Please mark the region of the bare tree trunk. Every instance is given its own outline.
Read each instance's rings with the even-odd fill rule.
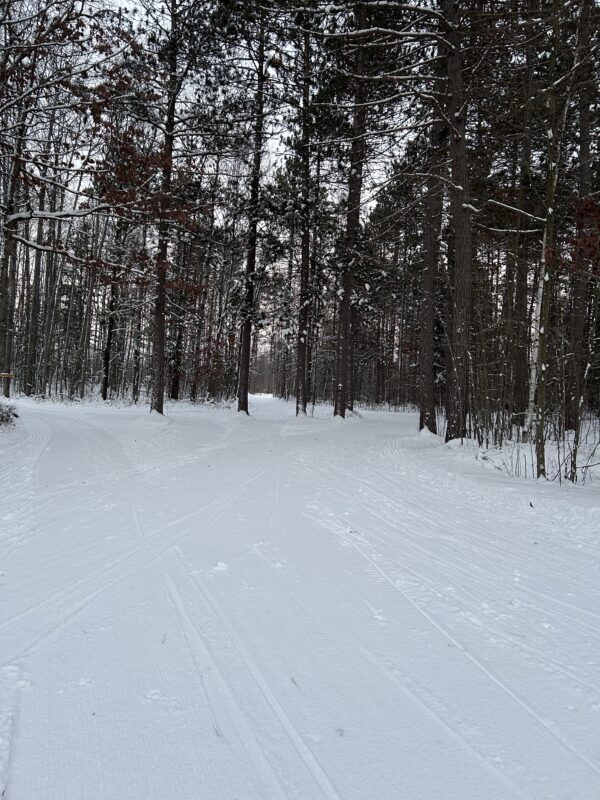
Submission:
[[[178,325],[172,365],[172,375],[170,391],[170,399],[178,401],[180,399],[182,368],[183,331],[183,324],[181,321]]]
[[[110,287],[109,300],[106,318],[106,335],[105,344],[103,350],[103,370],[101,388],[101,396],[104,401],[107,400],[110,384],[110,373],[112,344],[115,325],[115,314],[117,302],[117,270],[113,266]]]
[[[250,190],[250,213],[247,250],[245,298],[241,334],[238,392],[238,411],[249,413],[248,401],[252,338],[252,318],[254,309],[257,245],[257,235],[259,212],[259,199],[264,120],[265,42],[265,31],[264,12],[261,8],[257,56],[257,77],[255,105],[254,149]]]
[[[588,6],[582,8],[582,43],[583,69],[579,79],[578,105],[579,109],[579,209],[577,227],[578,247],[574,266],[572,307],[571,312],[570,337],[572,353],[567,362],[566,413],[565,428],[574,430],[574,437],[569,478],[574,483],[577,479],[577,466],[587,379],[592,362],[597,292],[593,296],[591,321],[587,348],[584,343],[589,289],[590,265],[578,240],[585,235],[587,224],[585,205],[590,200],[591,184],[591,134],[592,66],[590,60],[590,32]]]
[[[13,315],[13,292],[11,292],[11,272],[15,269],[16,249],[16,241],[14,237],[16,229],[16,221],[9,219],[16,209],[17,195],[20,180],[22,155],[26,130],[25,111],[20,110],[14,151],[11,161],[11,169],[8,183],[3,224],[3,242],[2,255],[0,259],[0,371],[9,374],[12,366]],[[11,379],[7,377],[3,379],[3,393],[6,398],[10,396]]]
[[[467,100],[464,93],[459,29],[460,23],[460,14],[458,6],[453,0],[442,0],[442,9],[448,28],[446,35],[449,45],[446,56],[448,84],[448,102],[447,117],[452,127],[450,131],[450,151],[452,167],[452,180],[450,188],[450,207],[454,238],[454,264],[452,285],[453,299],[453,308],[449,347],[450,360],[446,440],[466,436],[467,393],[472,260],[471,223],[471,211],[469,200],[468,158],[466,140]]]
[[[219,185],[220,169],[220,159],[217,158],[210,199],[210,220],[207,240],[203,255],[203,262],[200,277],[200,294],[198,299],[197,318],[192,369],[192,382],[190,390],[190,400],[196,401],[198,393],[198,386],[203,358],[202,357],[202,342],[205,331],[206,313],[206,308],[208,296],[209,277],[211,272],[211,266],[215,227],[215,211],[217,203],[217,194]],[[208,338],[210,344],[210,330]]]
[[[311,218],[310,205],[310,79],[310,33],[306,27],[303,36],[303,79],[301,163],[302,173],[302,201],[301,222],[302,228],[301,249],[299,313],[298,319],[296,379],[296,414],[306,414],[308,400],[307,373],[307,359],[308,347],[310,298],[309,287]]]
[[[512,380],[510,404],[513,417],[511,421],[523,428],[526,422],[528,382],[529,378],[528,363],[529,317],[527,300],[529,263],[531,250],[529,244],[528,235],[522,234],[523,216],[517,213],[516,227],[517,231],[514,244],[515,276],[514,299],[512,303],[512,320],[509,320],[508,343],[508,360],[512,367]],[[527,0],[526,36],[528,40],[525,49],[525,63],[522,88],[523,108],[522,130],[520,140],[519,191],[518,208],[529,214],[533,213],[532,197],[531,136],[532,104],[534,66],[536,58],[532,22],[539,0]]]
[[[567,430],[577,430],[580,423],[579,413],[582,390],[582,382],[587,354],[585,343],[586,312],[589,286],[589,259],[583,254],[583,249],[579,243],[585,232],[587,224],[585,209],[585,203],[589,201],[591,189],[591,82],[592,77],[591,64],[587,60],[578,82],[579,88],[578,104],[579,116],[579,203],[577,225],[577,237],[578,243],[574,266],[570,331],[571,356],[567,361],[566,412],[565,426]],[[582,50],[586,55],[589,48],[589,29],[586,15],[582,27]]]
[[[168,216],[172,206],[171,190],[172,186],[173,157],[175,137],[175,118],[177,98],[180,87],[180,80],[177,74],[179,25],[175,0],[172,0],[170,18],[171,27],[168,48],[169,79],[164,141],[160,207],[160,218],[158,226],[158,242],[156,260],[156,277],[154,315],[153,361],[153,386],[151,409],[163,415],[166,375],[166,292],[170,228]]]
[[[28,329],[26,364],[24,382],[24,392],[28,397],[33,393],[36,382],[36,368],[39,334],[40,298],[42,251],[37,249],[34,255],[34,264],[31,294],[31,304]],[[43,242],[43,220],[39,219],[37,225],[36,243],[41,248]],[[45,187],[43,186],[40,192],[39,208],[43,211],[45,203]]]
[[[545,452],[546,426],[546,395],[548,374],[547,363],[550,311],[552,298],[556,257],[554,251],[555,229],[555,202],[561,146],[570,100],[570,82],[562,100],[562,107],[559,112],[556,86],[558,49],[561,41],[561,26],[560,22],[561,6],[559,0],[554,0],[551,10],[552,20],[552,41],[549,60],[547,103],[547,168],[545,209],[546,213],[542,244],[541,272],[534,309],[530,372],[528,415],[528,429],[535,429],[536,464],[537,478],[546,477]],[[578,33],[581,26],[582,16],[579,17]],[[574,55],[577,61],[579,47]]]
[[[442,182],[438,176],[443,169],[442,163],[445,150],[446,129],[443,123],[434,123],[431,135],[431,144],[430,173],[427,179],[427,194],[425,208],[423,234],[423,258],[422,297],[420,313],[419,354],[420,392],[419,396],[420,410],[419,429],[426,428],[433,433],[437,432],[435,401],[434,348],[434,336],[436,309],[435,304],[435,289],[437,281],[439,253],[439,242],[441,231],[444,188]]]
[[[82,400],[85,395],[85,389],[87,377],[87,365],[86,360],[89,348],[92,319],[92,307],[94,295],[95,281],[93,272],[87,272],[87,280],[86,301],[83,315],[77,352],[73,384],[70,391],[70,395],[74,396],[78,384],[79,396]]]
[[[133,368],[132,391],[132,398],[135,404],[138,402],[140,394],[141,374],[141,358],[142,336],[142,317],[143,295],[143,290],[140,288],[138,292],[133,351]]]
[[[350,365],[352,325],[352,306],[353,274],[357,257],[357,245],[360,222],[360,208],[362,192],[363,172],[366,151],[365,138],[367,116],[365,80],[360,80],[364,70],[365,50],[359,41],[356,46],[354,104],[346,219],[346,229],[343,258],[343,268],[339,309],[337,345],[336,351],[337,359],[334,392],[334,415],[344,418],[349,404],[351,385]],[[363,27],[364,11],[360,6],[357,15],[357,23],[359,30]]]

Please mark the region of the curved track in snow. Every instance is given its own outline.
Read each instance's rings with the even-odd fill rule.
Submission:
[[[0,481],[4,489],[0,523],[0,794],[9,800],[285,800],[596,800],[600,795],[600,493],[594,485],[581,489],[520,481],[486,470],[430,437],[417,436],[412,414],[367,413],[341,423],[321,410],[315,418],[295,420],[292,404],[255,396],[249,420],[227,410],[176,408],[163,420],[141,410],[21,403],[19,426],[0,436]]]

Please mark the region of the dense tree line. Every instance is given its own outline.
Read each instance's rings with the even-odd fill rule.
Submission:
[[[93,0],[5,0],[0,11],[0,357],[4,394],[129,397],[162,412],[165,399],[237,399],[240,411],[248,412],[248,392],[255,389],[295,398],[298,414],[316,402],[329,401],[342,418],[358,403],[419,406],[421,425],[450,439],[468,436],[487,444],[528,437],[535,445],[538,475],[544,475],[547,438],[572,437],[569,477],[576,480],[578,446],[590,420],[600,412],[600,373],[599,32],[600,6],[596,0],[448,0],[319,2],[171,0],[159,5],[143,0],[125,10]]]

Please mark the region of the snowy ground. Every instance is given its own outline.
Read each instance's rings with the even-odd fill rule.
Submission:
[[[0,435],[0,795],[9,800],[360,800],[599,800],[600,789],[600,488],[544,485],[484,469],[428,436],[416,436],[414,416],[378,412],[340,422],[327,417],[294,420],[292,404],[255,396],[250,420],[228,410],[178,408],[162,421],[143,410],[19,403],[20,425]]]

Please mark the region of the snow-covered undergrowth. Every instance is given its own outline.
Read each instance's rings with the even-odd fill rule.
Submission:
[[[480,447],[475,440],[451,441],[446,447],[465,457],[475,458],[482,466],[500,471],[517,478],[536,479],[536,456],[534,443],[505,440],[501,447]],[[545,457],[547,480],[559,482],[569,481],[574,447],[574,431],[569,431],[559,440],[551,438],[546,442]],[[578,449],[577,460],[577,482],[582,485],[600,480],[600,441],[597,429],[591,429],[583,437]]]
[[[0,428],[7,426],[13,425],[16,417],[16,410],[14,405],[0,400]]]
[[[445,445],[448,451],[453,451],[457,457],[469,460],[475,459],[482,467],[504,472],[513,477],[537,480],[537,460],[534,441],[524,442],[520,440],[518,426],[513,429],[514,438],[504,438],[501,445],[490,444],[492,436],[489,441],[480,443],[474,438],[455,439]],[[600,417],[587,417],[582,423],[576,455],[576,483],[581,485],[600,480]],[[559,483],[571,481],[571,472],[575,447],[575,431],[562,431],[559,436],[551,424],[545,450],[546,480]],[[437,421],[439,434],[434,436],[427,430],[422,432],[423,437],[433,436],[431,441],[440,446],[444,445],[445,429],[445,418],[440,414]],[[394,411],[417,417],[415,409],[403,408]],[[387,405],[369,406],[370,411],[376,410],[383,411],[387,410]]]
[[[329,409],[316,409],[315,418],[294,419],[294,405],[255,396],[250,419],[225,408],[171,406],[165,419],[140,408],[18,401],[19,424],[0,435],[0,747],[0,795],[11,800],[205,800],[322,800],[596,800],[600,793],[600,496],[597,482],[576,486],[518,480],[498,469],[482,470],[471,452],[443,445],[438,437],[415,433],[415,415],[365,411],[345,421],[332,421]]]

